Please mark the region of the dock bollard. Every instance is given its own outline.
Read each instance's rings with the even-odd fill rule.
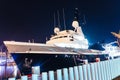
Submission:
[[[88,64],[88,60],[86,59],[84,60],[83,61],[84,64]]]
[[[32,80],[38,80],[39,78],[38,74],[32,74]]]
[[[28,80],[28,77],[26,76],[21,76],[21,80]]]
[[[100,58],[96,58],[96,60],[95,58],[96,62],[100,62]]]
[[[32,74],[36,74],[40,75],[40,66],[33,66],[32,69]]]

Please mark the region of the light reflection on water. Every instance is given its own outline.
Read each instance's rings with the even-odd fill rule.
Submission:
[[[6,80],[8,78],[12,77],[16,77],[20,76],[20,73],[15,62],[14,63],[14,59],[12,57],[11,58],[9,53],[8,55],[10,56],[6,56],[6,53],[2,52],[0,52],[0,80]]]
[[[12,66],[0,66],[0,80],[5,79],[3,78],[16,77],[20,76],[19,70],[18,69],[16,65]]]

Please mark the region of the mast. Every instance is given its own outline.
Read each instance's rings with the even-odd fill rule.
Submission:
[[[63,9],[63,16],[64,26],[64,30],[66,30],[66,26],[65,17],[64,7]]]
[[[54,28],[56,25],[56,21],[55,12],[54,15]]]
[[[54,12],[54,33],[57,34],[58,34],[60,30],[59,27],[60,29],[60,24],[59,15],[59,11],[57,11],[58,17],[58,25],[56,27],[56,17]]]
[[[83,15],[83,23],[81,24],[85,25],[86,23],[85,15]]]
[[[74,17],[74,21],[78,21],[79,19],[79,12],[78,8],[75,8]]]
[[[78,27],[79,27],[78,17],[79,15],[78,16],[79,11],[78,13],[78,8],[75,8],[74,15],[74,19],[72,23],[72,25],[75,29],[73,30],[76,32]]]
[[[57,9],[58,21],[58,27],[60,28],[61,27],[60,24],[59,12]]]

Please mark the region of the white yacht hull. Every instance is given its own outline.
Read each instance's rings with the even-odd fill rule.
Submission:
[[[22,42],[8,41],[4,41],[5,46],[6,46],[9,53],[40,53],[55,54],[59,53],[62,54],[69,54],[67,53],[71,54],[75,54],[77,53],[71,52],[70,51],[70,50],[66,48],[58,47],[50,45],[35,43]]]
[[[42,44],[32,43],[21,42],[9,41],[4,41],[4,43],[7,48],[9,53],[11,53],[11,54],[19,68],[21,72],[21,74],[31,74],[31,67],[33,66],[40,66],[41,69],[39,70],[42,72],[46,71],[59,69],[79,65],[83,63],[83,60],[88,60],[88,62],[95,62],[95,60],[98,56],[100,59],[101,60],[106,60],[107,54],[101,54],[97,52],[92,52],[91,50],[85,49],[81,49],[65,48],[59,47]],[[30,67],[26,66],[24,65],[29,65]],[[27,58],[27,62],[26,60]]]

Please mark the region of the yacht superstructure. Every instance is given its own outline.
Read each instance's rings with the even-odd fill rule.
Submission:
[[[66,49],[65,51],[64,48],[83,49],[88,49],[88,42],[86,38],[85,38],[81,28],[80,26],[79,28],[78,21],[73,21],[73,25],[75,28],[75,30],[67,30],[59,31],[59,28],[55,28],[54,33],[55,31],[55,35],[50,38],[51,39],[47,41],[46,44],[40,43],[33,43],[25,42],[9,41],[4,41],[5,46],[6,45],[9,52],[10,53],[24,52],[37,51],[35,52],[42,51],[47,51],[46,49],[50,48],[49,49],[49,51],[54,52],[51,50],[57,47],[59,47],[60,50],[62,48],[66,53]],[[58,51],[61,52],[63,51]]]

